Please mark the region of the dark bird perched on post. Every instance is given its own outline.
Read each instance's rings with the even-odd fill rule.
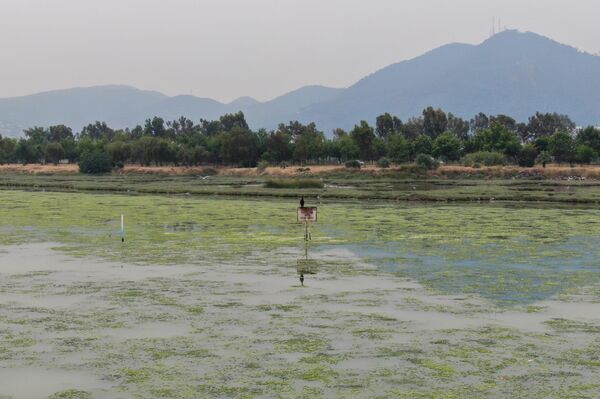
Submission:
[[[300,200],[300,207],[303,208],[304,206],[304,202],[305,204],[304,200],[303,195]]]

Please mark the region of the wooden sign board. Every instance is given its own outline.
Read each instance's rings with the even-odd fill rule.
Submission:
[[[309,222],[317,222],[317,207],[298,207],[297,210],[297,221],[300,222],[304,223]]]

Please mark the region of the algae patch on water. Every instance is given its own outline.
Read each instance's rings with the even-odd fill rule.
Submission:
[[[0,395],[23,396],[28,386],[17,379],[33,372],[49,376],[34,397],[255,398],[272,397],[492,398],[515,397],[545,398],[594,397],[599,388],[595,379],[600,367],[597,247],[600,211],[593,209],[532,208],[408,204],[324,203],[319,207],[319,222],[312,226],[312,239],[305,254],[304,227],[295,222],[296,200],[285,201],[58,193],[4,192],[0,192],[0,245],[0,358],[5,368],[0,369]],[[118,234],[120,213],[125,214],[127,237],[123,245]],[[311,267],[302,287],[297,280],[307,262]],[[77,371],[79,386],[67,378]]]
[[[321,206],[318,223],[312,227],[311,251],[316,252],[330,248],[335,254],[315,261],[325,267],[344,264],[343,256],[336,259],[335,252],[348,251],[352,258],[337,270],[342,273],[367,271],[354,268],[357,260],[375,265],[386,271],[414,279],[438,291],[453,294],[473,293],[506,305],[539,301],[572,289],[600,282],[600,270],[596,261],[599,251],[597,243],[600,238],[600,211],[595,209],[523,208],[508,206],[441,206],[412,204],[328,203]],[[34,241],[50,241],[62,244],[62,250],[78,256],[93,256],[126,263],[167,264],[203,264],[222,261],[237,262],[252,257],[272,260],[274,265],[283,263],[273,252],[300,245],[303,236],[302,227],[295,222],[295,201],[252,200],[150,196],[100,195],[64,193],[32,193],[16,191],[1,191],[0,199],[4,205],[0,210],[3,232],[0,243],[7,244]],[[120,213],[125,214],[127,238],[123,245],[118,238]]]

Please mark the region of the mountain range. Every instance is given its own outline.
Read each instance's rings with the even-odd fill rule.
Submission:
[[[127,86],[102,86],[51,91],[27,96],[0,99],[0,134],[16,136],[26,127],[65,124],[77,131],[89,123],[99,120],[114,128],[132,127],[153,116],[160,116],[169,121],[183,115],[193,120],[214,119],[225,113],[243,111],[251,127],[273,129],[280,123],[298,120],[304,123],[313,122],[326,133],[337,127],[348,129],[363,119],[372,123],[379,114],[389,112],[403,119],[418,115],[427,106],[438,107],[464,118],[470,118],[477,113],[506,114],[523,121],[537,111],[567,114],[579,125],[600,124],[600,57],[583,52],[534,33],[508,30],[495,35],[478,45],[456,43],[445,45],[413,59],[390,65],[360,80],[348,88],[332,88],[320,86],[306,86],[266,102],[260,102],[249,97],[243,97],[229,103],[187,95],[170,97],[158,92],[141,90]]]

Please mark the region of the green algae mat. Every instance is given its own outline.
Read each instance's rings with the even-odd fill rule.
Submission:
[[[304,227],[296,223],[296,200],[242,199],[0,191],[0,397],[105,398],[285,397],[500,398],[510,396],[540,398],[589,398],[600,392],[596,377],[600,369],[600,211],[592,208],[530,207],[515,205],[452,205],[327,202],[319,205],[319,222],[311,227],[311,243],[304,245]],[[126,239],[120,242],[120,214],[124,214]],[[39,377],[36,386],[26,383],[31,375]],[[305,274],[305,287],[298,282],[299,273]]]

